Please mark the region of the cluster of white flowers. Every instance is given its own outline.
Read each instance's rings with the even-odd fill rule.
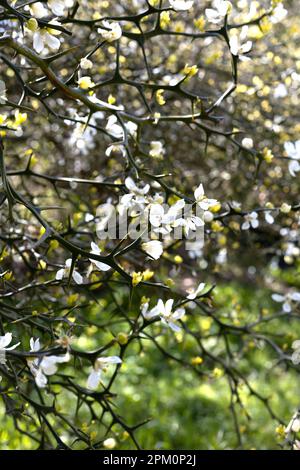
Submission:
[[[30,338],[30,351],[33,357],[27,359],[27,363],[36,383],[39,388],[46,388],[48,381],[48,376],[54,375],[58,369],[58,364],[66,363],[70,361],[71,355],[67,347],[66,353],[62,355],[48,355],[42,354],[42,347],[39,338]],[[89,375],[87,381],[87,388],[93,390],[97,388],[101,380],[101,374],[106,371],[107,367],[111,364],[119,364],[123,361],[117,356],[111,356],[109,357],[101,357],[96,360],[92,371]],[[5,365],[5,353],[14,349],[19,346],[20,342],[12,346],[9,346],[12,340],[12,334],[7,332],[4,336],[0,336],[0,364]],[[41,354],[34,354],[39,352]]]
[[[169,299],[164,303],[162,299],[159,299],[156,306],[149,310],[149,303],[147,302],[142,303],[141,308],[141,312],[143,316],[146,320],[150,320],[156,317],[159,317],[163,324],[164,324],[176,332],[180,331],[180,328],[177,323],[185,314],[185,308],[179,308],[173,311],[174,299]]]
[[[54,15],[59,16],[63,16],[66,12],[67,9],[73,7],[75,0],[48,0],[44,3],[40,2],[32,3],[30,7],[31,14],[37,18],[41,18],[45,17],[49,15],[49,10],[45,7],[48,7]]]

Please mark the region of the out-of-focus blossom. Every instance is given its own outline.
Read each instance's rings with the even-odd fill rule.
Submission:
[[[296,365],[300,363],[300,340],[297,340],[293,342],[292,347],[294,350],[294,351],[291,358],[293,363]]]
[[[229,1],[219,0],[214,0],[212,3],[213,9],[209,8],[205,10],[205,14],[208,20],[209,21],[215,24],[218,24],[223,21],[224,18],[232,7],[231,3]]]
[[[292,176],[296,176],[295,172],[296,173],[300,171],[300,140],[299,140],[294,143],[290,142],[286,142],[284,145],[284,148],[288,156],[292,159],[289,163],[289,171],[291,175]]]
[[[286,17],[288,12],[284,7],[283,3],[278,3],[274,9],[273,8],[271,19],[272,23],[277,23],[281,21]]]
[[[179,11],[186,11],[192,8],[193,6],[194,0],[169,0],[170,5],[174,10]]]
[[[272,298],[275,302],[282,303],[282,308],[285,313],[290,313],[292,310],[294,302],[295,303],[299,303],[300,301],[300,292],[296,292],[290,293],[290,292],[284,295],[278,294],[272,294]]]
[[[162,158],[165,153],[165,150],[162,143],[159,141],[152,141],[150,144],[150,150],[149,154],[151,157],[159,159]]]
[[[292,432],[294,432],[296,433],[300,431],[300,414],[298,410],[293,416],[291,420],[285,429],[285,433],[288,434]]]
[[[249,138],[244,138],[241,143],[242,143],[243,147],[247,149],[252,149],[253,147],[253,139]]]
[[[187,296],[187,299],[192,300],[196,299],[203,290],[205,287],[205,283],[201,282],[197,287],[196,289],[192,289]]]

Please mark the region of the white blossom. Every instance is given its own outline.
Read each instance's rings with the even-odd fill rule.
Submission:
[[[159,299],[156,306],[149,311],[148,308],[148,304],[143,304],[142,309],[142,314],[145,319],[149,320],[155,317],[159,316],[162,322],[176,332],[180,331],[180,327],[175,323],[182,318],[185,314],[185,308],[179,308],[174,311],[172,310],[173,308],[174,299],[168,299],[165,304],[162,299]]]
[[[292,432],[298,433],[300,430],[300,414],[298,410],[293,416],[287,427],[285,429],[285,433],[288,434]]]
[[[60,41],[56,36],[60,35],[62,31],[52,28],[51,29],[51,25],[59,25],[59,23],[54,20],[49,22],[47,28],[41,28],[37,27],[33,29],[33,47],[37,53],[41,53],[46,47],[55,52],[59,49],[60,45]]]
[[[273,95],[275,99],[281,98],[285,98],[288,94],[288,92],[286,87],[282,82],[275,87]]]
[[[250,150],[251,149],[253,148],[253,139],[249,138],[248,139],[247,137],[243,139],[242,142],[243,147]]]
[[[151,241],[143,243],[142,245],[142,249],[151,257],[156,260],[159,259],[163,252],[163,245],[161,241],[157,240],[151,240]]]
[[[110,364],[118,364],[122,363],[122,361],[120,357],[116,356],[108,356],[110,357],[105,357],[97,358],[94,365],[93,369],[89,375],[88,379],[87,380],[87,388],[91,390],[96,390],[101,380],[101,378],[102,372],[106,372],[107,368]]]
[[[271,211],[267,211],[263,214],[265,215],[265,219],[268,224],[273,224],[274,222],[274,218]]]
[[[293,363],[296,365],[298,365],[300,362],[300,340],[297,340],[293,342],[292,347],[294,350],[294,351],[291,358]]]
[[[97,260],[91,259],[90,258],[91,263],[95,265],[99,271],[107,271],[112,268],[108,265],[104,263]],[[99,255],[101,254],[101,250],[96,243],[92,242],[91,243],[91,253],[94,254]]]
[[[229,1],[219,0],[214,0],[212,3],[213,9],[210,8],[205,10],[205,14],[208,20],[214,24],[218,24],[223,21],[224,17],[226,16],[228,12],[231,7],[231,3]]]
[[[193,6],[194,0],[169,0],[170,5],[174,10],[179,11],[186,11],[192,8]]]
[[[251,50],[252,46],[252,42],[248,41],[243,44],[242,44],[241,40],[242,40],[241,36],[235,35],[230,38],[229,44],[230,42],[230,49],[231,53],[235,56],[238,56],[242,61],[249,60],[249,57],[248,57],[243,54],[246,54]]]
[[[194,192],[194,195],[196,203],[203,211],[207,211],[212,207],[218,204],[218,200],[214,199],[209,199],[205,194],[204,189],[202,184],[200,184],[196,189]]]
[[[65,263],[65,267],[57,271],[56,276],[56,280],[61,280],[64,278],[69,276],[72,264],[72,259],[70,258],[68,259],[67,259]],[[83,279],[81,275],[74,269],[73,268],[72,277],[76,284],[81,284],[83,283]]]
[[[65,13],[67,8],[71,8],[74,4],[74,0],[48,0],[47,3],[49,8],[50,8],[54,15],[59,16],[63,16]]]
[[[299,303],[300,301],[300,292],[294,292],[292,293],[290,292],[284,295],[278,294],[272,294],[272,298],[275,302],[282,303],[282,308],[285,313],[289,313],[292,311],[293,303]]]
[[[119,39],[122,35],[122,30],[118,22],[109,22],[104,20],[102,23],[104,28],[108,28],[106,29],[98,28],[98,32],[103,38],[109,42],[112,42]]]
[[[300,171],[300,140],[299,140],[294,143],[290,142],[287,142],[284,144],[284,148],[288,156],[292,159],[289,163],[289,171],[292,177],[296,176],[295,172],[296,173]]]
[[[271,20],[273,23],[277,23],[281,21],[286,17],[288,12],[284,7],[283,3],[280,3],[276,5],[272,12]]]
[[[5,364],[5,355],[6,351],[10,351],[15,349],[20,343],[20,342],[12,346],[9,346],[12,340],[12,333],[7,333],[3,336],[0,336],[0,364]]]
[[[241,227],[242,230],[248,230],[251,226],[254,230],[255,229],[259,226],[258,215],[256,212],[252,212],[248,214],[247,213],[244,217],[244,221],[245,220]]]
[[[198,288],[190,290],[188,296],[187,294],[187,299],[192,300],[196,299],[201,292],[202,292],[205,287],[205,283],[201,282],[197,287]]]
[[[162,143],[159,141],[152,141],[150,144],[150,150],[149,155],[154,158],[158,158],[156,159],[162,158],[165,153],[165,150]]]
[[[70,359],[70,355],[68,351],[65,355],[61,356],[46,356],[38,357],[35,359],[28,359],[27,362],[31,372],[35,379],[36,384],[40,388],[45,388],[48,382],[47,377],[56,373],[58,368],[56,364],[68,362]],[[36,339],[32,338],[30,340],[30,352],[35,352],[40,351],[41,347],[39,338]]]
[[[80,60],[80,66],[83,70],[87,70],[92,68],[93,66],[93,62],[85,57]]]

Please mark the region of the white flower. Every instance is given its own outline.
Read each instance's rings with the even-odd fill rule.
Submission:
[[[258,227],[259,226],[258,215],[256,212],[252,212],[250,213],[245,215],[244,218],[245,220],[241,227],[242,230],[247,230],[251,227],[254,229]]]
[[[106,129],[110,135],[111,134],[114,137],[118,139],[123,139],[124,137],[124,131],[122,127],[118,122],[118,120],[116,116],[114,115],[110,115],[112,116],[109,116],[106,127]]]
[[[68,352],[62,356],[45,356],[34,359],[27,360],[28,365],[38,387],[43,389],[47,384],[47,377],[56,373],[58,368],[56,364],[68,362],[70,359],[70,355]],[[36,339],[32,338],[30,340],[30,352],[38,352],[41,348],[39,337],[35,340]]]
[[[150,186],[151,185],[147,184],[143,187],[139,188],[135,183],[131,177],[127,177],[125,180],[125,185],[128,190],[132,193],[137,196],[141,196],[143,197],[149,192]]]
[[[273,9],[272,13],[271,20],[273,23],[277,23],[281,21],[286,17],[288,12],[284,7],[282,3],[280,3]]]
[[[171,232],[172,227],[173,227],[178,219],[182,219],[181,215],[186,202],[182,199],[180,199],[167,210],[166,214],[164,208],[160,203],[155,203],[151,204],[150,208],[149,219],[150,223],[154,228],[157,233],[161,233],[165,235]]]
[[[294,143],[290,142],[286,142],[284,145],[284,148],[288,156],[292,159],[289,163],[289,171],[292,177],[297,176],[294,174],[300,171],[300,140],[299,140]]]
[[[108,265],[102,262],[92,259],[90,259],[91,263],[92,263],[96,266],[99,271],[107,271],[112,268]],[[101,254],[101,250],[96,243],[92,242],[91,243],[91,249],[92,249],[91,253],[94,254],[99,255]]]
[[[87,380],[87,388],[91,390],[96,390],[101,380],[101,378],[102,372],[106,372],[107,367],[111,364],[118,364],[122,363],[122,360],[117,356],[109,356],[111,357],[107,357],[97,358],[96,360],[92,371],[89,375],[88,379]]]
[[[156,159],[162,158],[165,153],[165,150],[162,143],[159,141],[152,141],[150,144],[150,150],[149,155],[154,158],[158,158]]]
[[[111,450],[115,448],[117,444],[116,440],[113,438],[108,438],[103,441],[103,447],[107,449]]]
[[[288,94],[288,92],[286,86],[282,83],[281,83],[277,85],[277,86],[274,90],[273,96],[277,99],[278,98],[283,98],[287,96]]]
[[[288,434],[291,432],[293,432],[298,433],[300,430],[300,414],[298,410],[293,416],[291,420],[285,430],[285,433]]]
[[[142,187],[138,187],[130,176],[125,179],[125,186],[130,192],[121,197],[120,203],[118,206],[118,211],[122,216],[127,209],[132,209],[140,211],[144,211],[145,205],[147,201],[146,196],[150,188],[150,184],[147,184]]]
[[[85,57],[80,60],[80,67],[85,70],[87,70],[93,67],[93,62]]]
[[[61,280],[64,278],[69,276],[70,271],[72,263],[72,259],[70,258],[66,260],[65,264],[65,268],[63,268],[57,271],[56,276],[56,280]],[[83,279],[81,275],[74,269],[72,275],[73,280],[78,284],[82,284],[83,283]]]
[[[8,347],[12,340],[12,333],[7,333],[3,336],[0,336],[0,364],[5,364],[5,352],[8,351],[13,350],[21,343],[19,342],[12,346]]]
[[[249,149],[253,148],[253,139],[249,138],[244,138],[242,141],[242,145],[247,149]]]
[[[294,350],[294,351],[291,358],[293,363],[296,365],[298,365],[300,362],[300,340],[297,340],[293,342],[292,347]]]
[[[214,8],[215,9],[207,9],[205,10],[205,14],[208,20],[213,23],[216,24],[220,23],[227,14],[230,8],[231,8],[231,4],[229,1],[219,0],[214,0],[212,4]]]
[[[252,42],[248,41],[243,44],[241,42],[241,36],[239,36],[235,35],[230,38],[230,49],[231,53],[235,56],[239,56],[240,60],[244,61],[245,60],[249,60],[249,57],[243,55],[247,53],[251,50],[252,46]]]
[[[45,8],[44,4],[40,2],[38,2],[30,5],[30,13],[35,17],[39,19],[48,15],[48,12],[47,8]]]
[[[151,241],[143,243],[142,245],[142,249],[151,257],[156,260],[159,259],[163,252],[163,245],[161,241],[157,240],[151,240]]]
[[[292,309],[293,302],[298,303],[300,302],[300,292],[296,292],[292,293],[288,293],[284,295],[276,294],[272,294],[272,298],[275,302],[282,303],[284,303],[283,304],[282,308],[285,313],[289,313],[293,310]]]
[[[264,215],[265,215],[265,219],[268,224],[273,224],[274,222],[274,218],[271,211],[266,211]]]
[[[184,217],[177,219],[173,224],[174,227],[183,227],[185,235],[188,236],[189,232],[192,231],[196,231],[197,227],[202,227],[205,225],[203,220],[199,217],[195,215],[190,212],[189,214],[187,213],[184,214]]]
[[[108,119],[107,123],[106,128],[109,134],[118,139],[124,139],[124,132],[123,127],[119,123],[117,118],[115,115],[111,115]],[[129,134],[130,135],[134,137],[136,134],[137,130],[137,126],[134,122],[130,121],[128,121],[125,125],[126,130]]]
[[[37,53],[42,52],[45,47],[47,47],[54,52],[58,50],[60,46],[60,41],[56,36],[60,35],[61,31],[51,28],[51,24],[54,25],[59,25],[59,22],[53,21],[48,23],[49,26],[46,28],[38,28],[34,31],[33,36],[33,46]]]
[[[200,283],[196,289],[191,290],[187,296],[187,299],[192,300],[193,300],[198,297],[201,291],[202,292],[205,287],[205,283]]]
[[[142,314],[145,319],[149,320],[154,317],[159,316],[162,322],[176,332],[180,331],[180,327],[175,323],[183,317],[185,313],[185,309],[183,308],[176,309],[174,312],[172,311],[174,299],[168,299],[165,304],[162,300],[163,299],[159,299],[157,305],[148,312],[148,304],[143,304],[142,309]]]
[[[179,11],[186,11],[192,8],[193,6],[194,1],[192,0],[169,0],[170,5],[174,10]]]
[[[47,5],[48,3],[48,6],[52,11],[54,15],[58,16],[62,16],[65,14],[65,10],[72,7],[74,3],[74,0],[48,0]]]
[[[126,150],[124,146],[125,145],[119,144],[112,144],[108,146],[105,152],[105,155],[108,157],[110,157],[112,153],[120,153],[124,158],[126,155]]]
[[[194,192],[194,195],[196,203],[202,210],[207,211],[212,207],[218,204],[218,200],[214,199],[209,199],[205,194],[204,189],[202,184],[200,184],[196,189]]]
[[[122,30],[118,22],[113,22],[103,21],[103,26],[108,29],[106,29],[98,28],[98,32],[103,38],[109,42],[112,42],[119,39],[122,35]]]

